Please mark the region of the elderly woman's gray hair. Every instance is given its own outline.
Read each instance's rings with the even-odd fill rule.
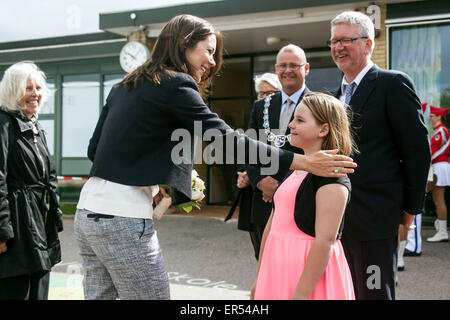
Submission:
[[[262,82],[266,82],[277,90],[281,90],[282,88],[281,83],[280,83],[277,75],[272,73],[265,73],[263,74],[255,77],[255,90],[258,94],[259,90],[259,87]]]
[[[27,81],[30,76],[33,76],[42,89],[41,107],[47,99],[49,94],[49,90],[46,84],[46,76],[32,61],[23,61],[12,65],[6,70],[0,83],[0,105],[9,110],[14,111],[21,110],[22,108],[19,103],[19,102],[25,94],[27,85]]]
[[[374,25],[371,19],[366,15],[362,13],[354,11],[344,11],[335,17],[331,22],[331,30],[335,26],[342,23],[350,25],[358,25],[358,31],[359,35],[363,37],[367,37],[372,40],[373,44],[371,50],[372,52],[375,45],[374,37],[375,39],[375,30]]]

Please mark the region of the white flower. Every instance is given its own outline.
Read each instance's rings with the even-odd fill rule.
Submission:
[[[194,183],[193,188],[203,191],[205,188],[205,184],[203,180],[199,178],[196,178],[194,181]]]
[[[199,190],[195,189],[192,192],[192,200],[197,201],[201,201],[205,196],[203,192]]]
[[[194,169],[193,169],[191,174],[192,176],[192,180],[195,180],[198,176],[198,174],[196,170]]]

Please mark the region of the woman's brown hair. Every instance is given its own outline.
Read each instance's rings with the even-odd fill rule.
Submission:
[[[185,56],[186,49],[195,47],[199,41],[205,40],[209,35],[214,34],[216,37],[216,50],[214,54],[214,58],[216,65],[203,74],[202,78],[199,84],[200,92],[204,92],[211,82],[214,75],[218,73],[222,66],[223,54],[223,41],[221,33],[217,30],[207,21],[196,16],[183,14],[176,16],[169,21],[163,29],[157,39],[153,49],[151,58],[144,63],[144,64],[128,75],[125,78],[120,84],[124,84],[129,89],[135,88],[145,79],[155,84],[160,84],[162,77],[168,75],[168,71],[177,72],[181,72],[193,75],[193,71]]]
[[[343,103],[336,98],[327,94],[315,92],[305,93],[305,94],[301,102],[305,104],[311,112],[316,121],[320,124],[328,123],[329,129],[329,134],[325,137],[322,147],[323,150],[339,149],[339,154],[349,156],[354,153],[358,153],[357,147],[352,137],[350,125],[349,117]]]

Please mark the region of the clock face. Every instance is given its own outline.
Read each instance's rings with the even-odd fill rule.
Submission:
[[[129,42],[125,44],[120,53],[120,64],[123,69],[128,73],[132,72],[150,58],[150,52],[148,48],[143,43],[132,41],[134,42]]]

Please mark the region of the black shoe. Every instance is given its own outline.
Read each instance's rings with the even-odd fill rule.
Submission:
[[[419,257],[417,256],[421,256],[421,252],[417,253],[412,251],[410,251],[407,249],[405,249],[404,256],[414,256],[412,257],[416,256]]]
[[[405,270],[405,266],[398,266],[397,270],[398,268],[398,271],[404,271]]]

